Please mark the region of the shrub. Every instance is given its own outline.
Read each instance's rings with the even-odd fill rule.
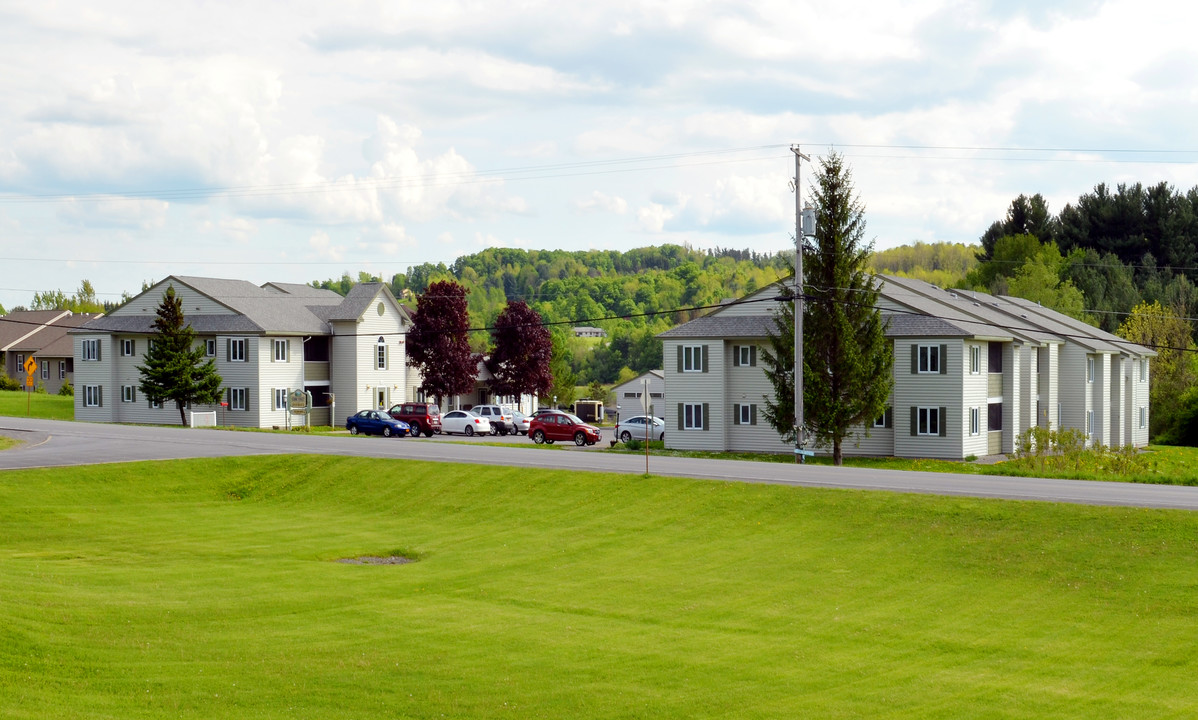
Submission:
[[[9,391],[18,391],[22,387],[20,383],[6,374],[0,374],[0,390]]]
[[[69,382],[65,382],[60,388],[58,392],[59,396],[69,397],[73,397],[73,384]]]
[[[1016,440],[1014,464],[1026,469],[1036,471],[1087,471],[1129,474],[1145,471],[1148,464],[1143,455],[1133,446],[1111,448],[1098,444],[1086,448],[1086,435],[1080,429],[1068,428],[1055,431],[1040,427],[1033,427],[1020,434]]]

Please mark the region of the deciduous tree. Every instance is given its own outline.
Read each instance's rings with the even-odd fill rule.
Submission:
[[[1150,363],[1150,400],[1151,406],[1150,435],[1155,436],[1174,423],[1181,398],[1194,387],[1198,376],[1198,350],[1191,336],[1189,322],[1174,311],[1155,302],[1138,304],[1116,333],[1122,337],[1155,350],[1158,354]]]
[[[407,338],[408,363],[421,372],[422,382],[419,388],[426,394],[440,399],[470,392],[475,386],[479,356],[471,351],[468,334],[470,325],[466,298],[467,290],[454,281],[440,281],[431,284],[417,299],[417,308],[412,317],[412,325]]]
[[[544,325],[541,315],[520,300],[510,301],[496,320],[492,332],[493,346],[485,363],[492,376],[489,386],[493,394],[499,396],[542,395],[551,389],[553,381],[550,365],[553,349],[551,333]]]
[[[186,323],[182,308],[182,300],[176,296],[173,286],[169,285],[157,310],[153,336],[144,357],[144,364],[138,367],[141,378],[139,389],[149,401],[159,403],[174,401],[180,414],[181,424],[187,425],[185,409],[188,404],[214,404],[220,401],[222,377],[217,373],[214,361],[205,358],[205,349],[195,343],[195,331]]]

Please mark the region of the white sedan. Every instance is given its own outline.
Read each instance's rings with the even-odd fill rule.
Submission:
[[[463,434],[467,436],[480,435],[489,435],[491,431],[491,424],[489,420],[471,412],[462,410],[455,410],[441,415],[441,431],[445,434]]]
[[[614,436],[620,441],[627,442],[632,439],[643,440],[646,436],[648,422],[652,421],[652,427],[648,430],[649,438],[653,440],[664,441],[665,423],[662,418],[643,416],[635,416],[630,418],[621,420],[616,424]]]

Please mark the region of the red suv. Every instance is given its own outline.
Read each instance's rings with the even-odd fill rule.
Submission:
[[[388,412],[391,417],[409,424],[412,436],[416,436],[422,433],[427,437],[431,437],[434,433],[440,434],[442,430],[441,415],[439,406],[429,403],[404,403],[393,406]]]
[[[593,445],[601,439],[601,431],[596,427],[586,423],[576,416],[568,413],[556,411],[537,414],[530,420],[529,429],[529,435],[536,444],[552,443],[558,440],[568,441],[572,439],[577,446]]]

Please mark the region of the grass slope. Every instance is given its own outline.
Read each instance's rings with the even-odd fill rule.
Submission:
[[[28,393],[24,391],[0,391],[0,416],[36,417],[45,419],[64,420],[74,420],[74,399],[70,396],[51,395],[43,393]]]
[[[1069,506],[345,458],[273,457],[121,465],[0,473],[0,716],[7,718],[183,718],[798,717],[842,718],[1191,717],[1198,711],[1198,515],[1179,512]],[[336,558],[400,552],[420,559],[402,567],[345,565]]]

